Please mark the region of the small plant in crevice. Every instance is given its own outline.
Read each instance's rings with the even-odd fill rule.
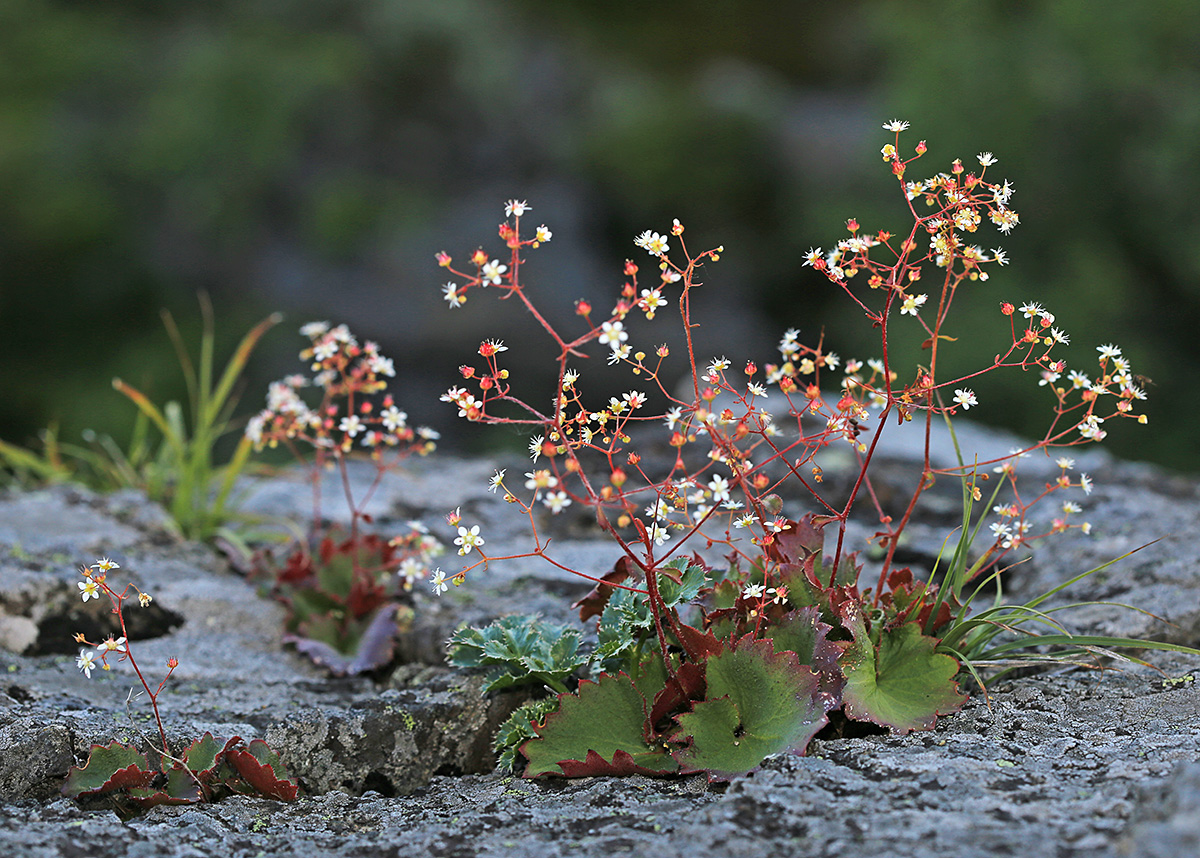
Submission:
[[[544,403],[515,395],[500,339],[486,339],[443,398],[467,421],[526,429],[533,466],[521,490],[499,469],[489,486],[527,519],[533,546],[520,554],[489,555],[486,534],[452,513],[463,569],[432,581],[437,593],[500,560],[538,557],[595,583],[593,592],[578,603],[581,621],[595,620],[595,642],[532,617],[507,617],[484,629],[461,629],[450,641],[451,664],[490,671],[492,690],[530,683],[553,695],[520,709],[500,731],[497,750],[526,776],[701,772],[724,780],[755,769],[768,754],[803,751],[833,713],[900,733],[928,729],[964,704],[963,679],[983,684],[982,671],[1044,662],[1092,664],[1118,649],[1153,648],[1198,653],[1178,645],[1070,632],[1050,598],[1105,566],[1094,568],[1021,605],[1004,602],[1002,581],[1020,549],[1069,530],[1091,533],[1078,502],[1064,499],[1049,517],[1039,514],[1051,497],[1073,489],[1089,495],[1093,483],[1066,454],[1056,458],[1058,476],[1031,493],[1014,466],[1020,456],[1101,441],[1117,417],[1147,422],[1137,409],[1145,396],[1120,349],[1104,344],[1092,374],[1068,367],[1060,353],[1070,340],[1042,305],[999,303],[997,357],[979,370],[948,377],[943,356],[955,341],[949,321],[955,300],[971,299],[1008,256],[970,243],[985,220],[1006,234],[1019,223],[1010,182],[991,179],[992,153],[979,153],[977,171],[954,160],[947,171],[912,181],[909,168],[928,151],[923,140],[902,158],[899,137],[909,124],[893,120],[883,127],[896,135],[881,151],[912,219],[902,232],[865,232],[854,218],[832,252],[811,249],[803,260],[854,303],[878,336],[878,357],[843,360],[828,347],[832,334],[805,345],[794,328],[782,336],[777,363],[699,358],[690,295],[725,249],[690,252],[678,219],[665,234],[647,230],[634,241],[655,260],[648,283],[630,260],[612,310],[598,316],[590,301],[578,301],[573,333],[540,312],[524,279],[525,254],[553,237],[546,225],[522,233],[528,203],[510,200],[498,233],[509,252],[503,260],[477,249],[464,271],[444,252],[436,260],[455,277],[441,289],[452,310],[484,290],[522,304],[550,338],[558,384]],[[959,451],[952,418],[979,405],[971,379],[1005,370],[1033,371],[1052,415],[1044,437],[995,461],[980,461]],[[610,572],[575,569],[556,558],[534,517],[538,506],[556,514],[573,505],[588,508],[622,554]],[[897,550],[925,491],[947,478],[959,482],[962,515],[928,576],[897,563]],[[904,422],[922,427],[925,447],[899,511],[887,512],[873,464],[882,435]],[[580,364],[593,344],[632,375],[631,390],[605,400],[588,394]],[[867,543],[882,559],[868,581],[846,534],[855,503],[870,510],[879,525]],[[669,375],[673,349],[641,328],[674,307],[681,328],[683,384]],[[853,456],[852,478],[844,489],[824,481],[825,450],[839,444]],[[948,424],[958,466],[934,468],[931,450],[934,420]],[[896,327],[915,325],[919,347],[904,348]],[[806,507],[785,513],[787,490],[800,495]],[[653,427],[662,427],[661,444],[644,440]]]
[[[79,481],[102,490],[136,488],[145,492],[148,498],[163,505],[180,534],[188,538],[207,541],[220,536],[231,537],[228,522],[237,516],[232,507],[233,486],[247,465],[253,443],[243,437],[226,464],[217,465],[214,452],[217,442],[231,431],[232,411],[236,402],[235,387],[260,339],[283,318],[277,313],[262,320],[244,335],[220,375],[216,375],[214,313],[207,294],[199,293],[202,327],[198,358],[194,361],[172,314],[164,309],[161,314],[184,376],[188,392],[187,408],[173,400],[157,406],[144,392],[117,378],[112,386],[137,406],[138,415],[129,445],[124,449],[111,437],[90,431],[85,433],[86,446],[62,442],[53,424],[43,432],[40,454],[0,440],[0,466],[23,479],[50,482]]]
[[[207,732],[178,755],[172,753],[159,710],[159,697],[179,662],[173,657],[167,661],[167,672],[152,690],[135,656],[133,643],[128,637],[124,605],[132,590],[143,608],[149,605],[153,598],[131,583],[118,592],[108,581],[109,573],[120,566],[106,558],[80,570],[84,579],[77,584],[84,602],[105,596],[110,602],[122,635],[111,635],[97,644],[77,633],[75,640],[85,646],[79,653],[75,664],[89,680],[94,669],[111,670],[110,659],[129,663],[149,700],[158,732],[158,744],[147,740],[152,750],[149,756],[134,746],[115,741],[106,745],[93,745],[85,765],[70,768],[62,791],[67,797],[109,796],[124,810],[142,810],[164,804],[191,804],[216,800],[228,794],[246,794],[291,801],[297,797],[298,787],[276,752],[260,739],[244,742],[240,736],[217,740]]]
[[[432,452],[438,433],[426,427],[412,427],[386,388],[395,368],[372,341],[360,343],[346,326],[314,321],[300,330],[311,342],[299,355],[309,366],[313,375],[296,374],[270,384],[266,408],[249,420],[245,437],[257,448],[284,446],[310,470],[313,513],[306,537],[294,541],[281,562],[268,555],[257,560],[274,579],[272,592],[288,609],[286,641],[336,675],[358,674],[376,669],[391,660],[397,630],[413,619],[411,591],[415,581],[428,577],[430,564],[443,547],[419,522],[409,522],[401,533],[388,537],[363,530],[374,522],[366,507],[385,475],[399,467],[409,456]],[[350,520],[348,531],[327,524],[322,512],[322,484],[328,471],[335,472]],[[348,465],[354,455],[368,459],[374,467],[374,479],[356,498]],[[320,392],[319,401],[309,406],[301,392],[310,388]]]

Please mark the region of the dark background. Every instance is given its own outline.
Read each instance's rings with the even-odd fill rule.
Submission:
[[[124,437],[135,409],[110,387],[114,374],[149,390],[156,401],[183,395],[182,381],[157,311],[169,307],[193,341],[199,332],[196,290],[212,293],[223,356],[255,320],[278,308],[288,315],[255,356],[240,410],[259,409],[267,381],[299,369],[297,326],[314,318],[344,322],[397,360],[401,406],[446,432],[450,448],[498,442],[476,433],[455,436],[455,412],[436,400],[485,336],[508,340],[510,362],[536,402],[551,395],[536,370],[542,342],[515,305],[475,299],[451,315],[441,298],[434,252],[445,249],[462,262],[480,244],[501,255],[495,232],[505,198],[527,199],[555,239],[529,256],[528,279],[541,306],[570,328],[573,301],[584,296],[609,309],[627,257],[649,261],[631,238],[681,218],[691,247],[726,246],[699,297],[701,354],[770,360],[782,329],[795,326],[846,356],[873,357],[871,332],[849,303],[800,262],[807,247],[834,245],[852,215],[868,230],[907,229],[894,181],[879,156],[889,118],[912,122],[901,143],[930,142],[915,179],[988,149],[1000,159],[988,176],[1011,179],[1022,226],[1006,238],[984,224],[976,241],[1006,248],[1013,263],[963,297],[950,368],[975,369],[1006,346],[999,301],[1040,301],[1072,337],[1068,366],[1094,373],[1096,344],[1115,342],[1150,379],[1149,426],[1111,425],[1110,450],[1186,470],[1200,469],[1192,402],[1200,302],[1200,244],[1194,210],[1200,189],[1200,5],[1191,0],[1060,2],[781,2],[770,0],[647,3],[588,0],[244,0],[202,3],[6,1],[0,17],[0,438],[26,444],[55,419],[69,441],[86,427]],[[1033,376],[1015,373],[978,380],[979,419],[1033,435],[1045,428],[1050,399]]]

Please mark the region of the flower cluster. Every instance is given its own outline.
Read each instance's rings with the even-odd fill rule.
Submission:
[[[1144,398],[1118,348],[1101,346],[1101,373],[1094,379],[1072,370],[1068,384],[1058,384],[1067,364],[1053,352],[1071,340],[1039,304],[1001,305],[1012,321],[1012,342],[989,368],[950,379],[939,373],[938,353],[952,338],[942,331],[948,312],[964,284],[988,281],[989,269],[1009,263],[1003,248],[986,249],[972,239],[986,220],[1005,235],[1021,221],[1012,206],[1013,184],[987,175],[998,161],[990,151],[978,154],[976,171],[955,160],[948,170],[918,181],[907,178],[912,163],[927,152],[923,140],[907,160],[899,154],[899,136],[909,125],[897,119],[883,126],[897,137],[882,150],[913,217],[907,234],[865,231],[854,218],[846,222],[849,235],[828,252],[813,248],[804,261],[849,296],[882,334],[880,357],[843,359],[823,343],[803,344],[798,329],[788,329],[779,343],[779,362],[734,364],[724,356],[698,363],[692,341],[689,295],[701,266],[719,259],[722,247],[691,255],[678,220],[664,233],[646,229],[633,242],[657,261],[655,283],[642,286],[638,265],[626,260],[621,290],[608,315],[597,318],[590,301],[575,304],[582,330],[564,335],[537,311],[521,278],[524,251],[539,245],[541,238],[522,238],[520,218],[530,207],[510,200],[499,233],[511,253],[503,261],[478,250],[471,258],[475,272],[455,270],[450,255],[438,253],[437,262],[460,278],[445,289],[458,307],[471,289],[496,286],[523,302],[558,347],[558,387],[551,409],[546,412],[514,397],[499,356],[507,349],[500,340],[485,340],[477,350],[484,363],[459,367],[463,382],[441,397],[472,422],[530,426],[530,456],[538,467],[526,474],[525,491],[511,489],[499,471],[489,485],[531,517],[536,503],[556,514],[576,504],[595,508],[602,525],[648,568],[656,566],[693,537],[726,545],[750,568],[785,527],[774,492],[786,481],[795,479],[812,495],[822,513],[843,526],[855,497],[835,503],[823,495],[817,454],[834,441],[848,442],[860,459],[862,475],[854,488],[874,494],[868,469],[873,443],[892,414],[902,422],[962,412],[981,406],[970,379],[1003,368],[1035,368],[1056,397],[1052,427],[1033,450],[1102,440],[1106,419],[1133,415],[1134,402]],[[1035,498],[1022,500],[1012,462],[1024,449],[996,464],[1013,496],[993,526],[994,558],[1033,539],[1073,527],[1066,520],[1079,509],[1068,501],[1044,534],[1033,534],[1025,512],[1051,491],[1089,486],[1088,478],[1063,476]],[[642,346],[633,340],[626,317],[637,310],[649,321],[669,305],[678,304],[691,372],[691,397],[664,383],[667,345]],[[592,341],[607,351],[609,363],[627,366],[639,386],[599,404],[587,395],[573,360]],[[635,426],[665,424],[676,459],[664,472],[644,471],[641,454],[631,447]],[[911,376],[903,379],[887,334],[891,325],[916,323],[926,334],[925,354]],[[895,523],[880,510],[886,575],[899,534],[935,470],[927,463],[907,513]],[[459,529],[460,556],[483,542],[477,527]],[[972,468],[954,470],[979,495]],[[926,271],[937,272],[930,288],[920,289]],[[1106,394],[1112,397],[1112,410],[1097,411]],[[535,555],[545,556],[535,526]]]
[[[426,453],[434,449],[438,433],[426,427],[409,427],[407,414],[396,406],[390,394],[385,395],[378,408],[370,397],[386,390],[387,378],[395,375],[394,362],[380,354],[377,343],[367,341],[361,344],[344,324],[330,329],[328,322],[312,322],[301,327],[301,334],[309,338],[312,344],[300,352],[301,361],[309,362],[312,375],[295,374],[269,385],[266,407],[248,422],[246,433],[258,449],[301,440],[317,448],[348,453],[357,445],[378,458],[386,447],[410,452]],[[309,387],[323,391],[319,404],[310,408],[299,392]]]
[[[355,452],[366,453],[377,469],[376,483],[412,454],[424,455],[434,450],[439,434],[431,428],[410,426],[408,414],[399,408],[387,388],[387,379],[395,376],[394,362],[380,353],[378,345],[371,341],[360,342],[344,324],[331,328],[328,322],[319,321],[306,324],[299,330],[311,343],[299,353],[312,375],[294,374],[269,385],[266,408],[250,420],[245,432],[258,449],[283,445],[301,461],[306,461],[298,444],[310,445],[316,453],[311,465],[311,478],[316,485],[331,457],[339,468],[346,468],[346,458]],[[408,531],[387,541],[385,555],[389,570],[396,573],[402,590],[410,592],[415,581],[429,574],[430,561],[443,547],[420,523],[410,521]],[[356,548],[351,552],[355,574],[365,586],[384,570],[366,562],[367,553]],[[351,515],[351,542],[358,541],[364,501],[346,495]],[[313,533],[323,528],[318,493],[314,491]],[[320,401],[310,406],[301,393],[309,388],[320,391]],[[303,547],[295,562],[307,563],[307,549]]]

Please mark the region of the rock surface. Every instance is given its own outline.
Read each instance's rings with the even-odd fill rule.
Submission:
[[[772,757],[758,772],[728,785],[709,785],[703,777],[522,781],[491,771],[490,733],[517,699],[480,697],[479,679],[411,663],[382,678],[332,679],[280,643],[283,611],[206,547],[175,540],[161,511],[132,492],[100,497],[76,487],[0,496],[0,847],[12,855],[256,856],[261,854],[474,856],[479,855],[915,855],[1124,856],[1195,856],[1200,848],[1200,682],[1163,689],[1160,673],[1135,665],[1099,672],[1062,671],[999,682],[928,734],[816,740],[807,757]],[[204,806],[161,807],[124,822],[110,809],[60,798],[62,779],[96,741],[136,740],[154,731],[144,700],[126,701],[133,677],[126,664],[87,680],[75,669],[73,631],[109,634],[112,615],[79,602],[75,566],[108,555],[155,600],[155,611],[132,636],[142,665],[160,665],[173,655],[181,662],[160,700],[171,743],[182,744],[203,732],[269,740],[300,779],[306,794],[294,804],[239,797]],[[1009,595],[1030,596],[1160,536],[1167,537],[1089,579],[1075,597],[1137,605],[1163,619],[1104,605],[1061,616],[1076,631],[1130,634],[1200,646],[1200,570],[1189,548],[1200,538],[1200,489],[1196,482],[1098,455],[1082,463],[1097,481],[1084,512],[1097,528],[1090,540],[1074,534],[1050,541],[1010,575]],[[528,463],[437,457],[387,479],[371,501],[378,526],[419,518],[447,543],[452,535],[441,516],[459,506],[467,523],[481,523],[493,554],[524,550],[520,518],[486,487],[496,466],[522,472]],[[499,564],[442,597],[417,593],[420,622],[401,650],[435,662],[444,635],[457,624],[521,610],[568,621],[571,601],[588,590],[587,583],[535,558]],[[609,569],[617,554],[589,525],[585,510],[545,523],[558,559],[595,574]],[[305,520],[311,495],[301,474],[248,484],[248,508]],[[933,493],[909,547],[915,564],[932,559],[953,520],[957,489],[951,481]],[[1199,659],[1151,653],[1146,659],[1173,676],[1200,670]],[[1013,442],[981,430],[969,439],[983,459]],[[1035,492],[1056,467],[1032,456],[1022,477]],[[911,455],[911,441],[900,438],[880,464],[898,470]],[[325,512],[336,518],[338,495],[331,486]],[[355,483],[364,486],[371,473],[355,471]]]

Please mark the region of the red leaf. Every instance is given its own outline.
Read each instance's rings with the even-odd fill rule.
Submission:
[[[617,750],[612,761],[607,761],[595,751],[589,750],[584,761],[570,760],[559,761],[559,765],[565,777],[608,776],[626,776],[634,774],[640,774],[652,776],[661,776],[672,773],[649,769],[636,764],[632,755],[623,750]]]
[[[614,589],[613,584],[620,584],[630,577],[627,557],[623,556],[616,561],[612,571],[602,576],[601,581],[606,583],[599,583],[587,594],[570,606],[580,610],[580,621],[586,621],[588,618],[602,614]]]
[[[681,666],[676,673],[677,683],[668,679],[665,688],[655,696],[647,724],[647,731],[652,730],[666,717],[678,711],[691,708],[691,702],[705,698],[705,675],[703,665],[689,662]],[[649,743],[654,736],[647,735],[645,740]]]
[[[226,758],[246,782],[262,796],[291,802],[297,797],[298,787],[294,781],[278,778],[272,765],[261,760],[252,750],[259,750],[259,755],[277,758],[276,754],[260,740],[253,740],[250,749],[233,749],[226,754]]]

